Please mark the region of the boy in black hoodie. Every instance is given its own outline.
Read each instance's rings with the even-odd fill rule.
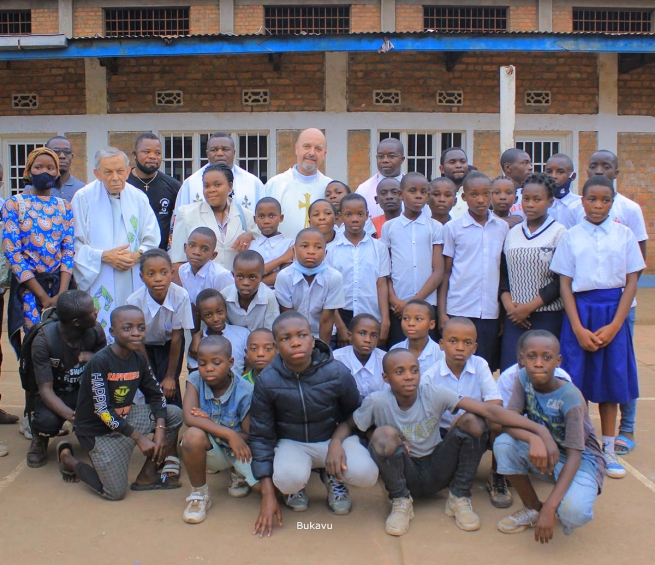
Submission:
[[[331,439],[339,423],[347,420],[359,405],[360,397],[354,378],[345,365],[333,359],[331,351],[325,343],[313,337],[308,320],[296,311],[287,311],[277,318],[273,325],[273,332],[279,353],[256,380],[251,408],[250,445],[252,456],[251,468],[262,487],[262,501],[260,513],[252,533],[271,536],[274,516],[282,526],[280,509],[275,494],[275,486],[285,495],[285,504],[295,511],[305,511],[309,505],[304,490],[313,468],[321,468],[321,477],[328,491],[328,505],[335,514],[349,514],[352,502],[345,483],[371,488],[377,481],[378,473],[377,467],[356,436],[349,437],[341,444],[332,444]],[[325,471],[328,461],[342,470],[343,482]]]

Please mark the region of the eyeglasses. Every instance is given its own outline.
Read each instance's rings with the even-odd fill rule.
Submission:
[[[63,154],[64,156],[68,156],[72,155],[73,151],[70,149],[52,149],[52,150],[55,154],[59,155]]]
[[[399,158],[403,157],[402,156],[397,154],[392,153],[390,154],[377,154],[376,157],[377,160],[383,160],[387,158],[391,160]]]

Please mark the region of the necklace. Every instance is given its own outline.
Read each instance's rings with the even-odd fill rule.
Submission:
[[[147,193],[150,184],[156,179],[159,171],[157,170],[154,175],[152,179],[151,179],[147,182],[141,178],[134,171],[134,177],[138,179],[144,186],[144,189]]]

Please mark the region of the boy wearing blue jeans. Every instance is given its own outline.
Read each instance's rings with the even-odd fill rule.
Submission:
[[[548,543],[553,536],[556,515],[560,519],[565,535],[569,535],[575,530],[593,519],[593,506],[602,486],[605,464],[582,394],[573,384],[556,378],[554,373],[561,360],[559,342],[553,334],[544,330],[526,332],[523,344],[523,363],[525,367],[516,380],[513,393],[507,408],[525,415],[529,419],[546,427],[559,448],[559,460],[549,466],[547,474],[540,471],[532,464],[533,450],[525,431],[507,427],[506,432],[497,438],[493,447],[498,466],[498,472],[508,477],[525,506],[499,522],[497,527],[501,532],[511,534],[518,533],[535,526],[535,542]],[[556,484],[543,504],[539,499],[529,478],[529,472]]]

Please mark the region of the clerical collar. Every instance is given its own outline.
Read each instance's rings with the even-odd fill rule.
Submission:
[[[314,182],[318,180],[318,172],[313,175],[304,175],[299,172],[295,164],[292,169],[294,178],[301,182],[310,183]]]

